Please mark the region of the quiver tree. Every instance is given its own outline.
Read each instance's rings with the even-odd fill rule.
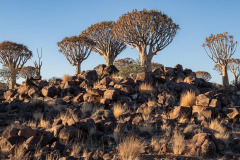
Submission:
[[[196,77],[199,78],[201,78],[205,80],[206,81],[208,81],[212,78],[210,73],[205,71],[196,71],[198,72],[194,72],[196,73]]]
[[[40,79],[41,79],[41,74],[42,60],[41,62],[42,54],[42,47],[41,50],[41,56],[39,53],[37,48],[38,59],[38,63],[37,61],[34,61],[35,69],[35,75],[34,76]]]
[[[16,75],[17,71],[21,69],[27,61],[28,60],[32,57],[32,53],[27,47],[22,44],[18,44],[13,42],[7,41],[3,41],[5,42],[0,43],[0,63],[1,63],[9,68],[10,74],[11,75],[10,78],[9,89],[13,89],[16,83]]]
[[[3,65],[1,70],[0,68],[0,76],[3,82],[9,84],[11,77],[11,72],[15,72],[16,76],[16,79],[20,78],[19,77],[19,70],[17,70],[13,69],[12,65],[11,64],[10,68],[5,65]]]
[[[240,78],[240,59],[230,59],[228,65],[228,67],[231,73],[233,74],[234,78],[234,83],[235,87],[237,87],[239,76]]]
[[[71,65],[75,66],[75,74],[79,74],[81,71],[81,63],[86,59],[87,59],[91,52],[93,47],[94,47],[95,43],[91,40],[84,36],[79,35],[81,36],[77,36],[67,37],[62,40],[62,41],[57,43],[57,44],[60,48],[59,51],[64,54],[64,55],[67,59]]]
[[[179,26],[172,21],[172,19],[165,14],[159,11],[155,10],[149,10],[151,11],[144,10],[142,11],[134,10],[130,13],[123,14],[116,22],[112,30],[115,37],[126,44],[132,47],[137,49],[140,55],[141,65],[147,71],[151,71],[151,63],[153,56],[157,54],[158,51],[160,51],[170,44],[175,36],[179,27]]]
[[[112,65],[117,56],[125,49],[126,49],[126,45],[118,40],[119,39],[114,38],[112,33],[111,31],[113,27],[114,23],[113,21],[102,21],[104,22],[94,24],[87,28],[88,29],[84,31],[83,34],[94,41],[96,45],[93,48],[93,52],[94,52],[104,57],[107,66]]]
[[[228,64],[229,60],[231,57],[235,52],[237,44],[237,42],[234,42],[233,37],[232,35],[228,35],[228,33],[226,32],[222,34],[212,35],[209,37],[207,37],[203,46],[209,58],[213,60],[213,62],[217,64],[220,68],[221,66],[221,73],[222,77],[223,89],[227,89],[229,87],[228,72],[227,74]]]
[[[31,66],[25,66],[27,67],[23,67],[20,71],[19,73],[20,77],[25,78],[23,79],[34,77],[36,72],[36,68]]]

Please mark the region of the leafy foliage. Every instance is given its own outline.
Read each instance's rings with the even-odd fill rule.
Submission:
[[[19,73],[20,77],[25,78],[25,79],[28,78],[34,77],[34,76],[36,72],[36,68],[31,66],[26,66],[28,67],[23,67],[20,71]]]

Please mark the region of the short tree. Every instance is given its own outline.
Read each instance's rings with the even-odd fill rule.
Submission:
[[[81,73],[81,63],[86,59],[87,59],[91,52],[95,44],[94,41],[93,41],[88,38],[84,36],[80,35],[81,36],[77,36],[67,37],[62,40],[62,41],[57,43],[57,44],[60,48],[59,51],[64,54],[64,55],[67,59],[71,65],[75,66],[75,74],[77,74]]]
[[[94,52],[104,57],[107,66],[112,65],[117,56],[125,49],[126,49],[126,45],[115,38],[113,36],[111,31],[113,27],[114,23],[113,21],[102,21],[104,22],[94,24],[87,28],[83,33],[86,36],[90,39],[92,39],[96,44],[93,48],[93,52]]]
[[[3,41],[5,42],[0,43],[0,63],[1,63],[9,68],[10,74],[11,75],[10,78],[9,89],[13,89],[16,84],[16,72],[22,68],[27,61],[28,60],[32,57],[32,53],[27,47],[22,44],[18,44],[13,42],[7,41]]]
[[[210,73],[205,71],[197,71],[196,73],[195,71],[197,78],[201,78],[205,80],[206,81],[208,81],[212,78]]]
[[[229,86],[228,74],[227,72],[229,60],[231,57],[235,52],[237,44],[237,42],[234,42],[233,37],[232,35],[228,35],[228,33],[226,32],[222,34],[212,35],[209,37],[207,37],[205,42],[203,45],[204,48],[209,58],[213,60],[213,62],[217,64],[220,68],[221,66],[221,73],[222,77],[223,89],[227,89]]]
[[[134,60],[135,59],[129,58],[127,56],[127,58],[115,60],[114,62],[114,66],[116,66],[119,71],[120,69],[131,64],[133,64]]]
[[[25,78],[23,79],[34,77],[36,72],[36,68],[31,66],[25,66],[27,67],[23,67],[20,71],[19,73],[20,77]]]
[[[11,72],[15,72],[16,76],[16,81],[19,77],[19,70],[15,70],[14,68],[14,71],[10,65],[10,70],[9,68],[9,67],[8,67],[4,65],[3,65],[1,70],[0,68],[0,73],[1,81],[4,83],[9,84],[11,77]]]
[[[112,30],[115,37],[126,44],[132,47],[137,49],[140,55],[141,65],[147,71],[151,71],[151,63],[153,56],[157,54],[157,52],[162,50],[171,43],[177,32],[179,26],[173,22],[171,18],[170,18],[165,14],[161,12],[156,10],[152,10],[148,11],[144,9],[143,11],[133,10],[130,14],[129,12],[123,15],[116,21],[114,26]]]

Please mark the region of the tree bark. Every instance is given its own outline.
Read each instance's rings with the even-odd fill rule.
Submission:
[[[222,77],[223,89],[225,90],[229,88],[229,83],[227,69],[227,65],[223,65],[222,68]]]
[[[106,62],[106,66],[108,66],[113,65],[115,58],[111,57],[108,57],[106,56],[104,57]]]
[[[80,74],[81,72],[81,63],[79,61],[75,66],[75,74]]]
[[[152,71],[151,60],[152,62],[152,56],[151,55],[147,55],[147,54],[143,52],[143,53],[140,54],[140,57],[141,65],[144,69],[145,71],[150,72]]]
[[[10,70],[11,73],[9,74],[11,74],[9,84],[9,89],[14,89],[16,84],[16,75],[15,71],[12,71]]]

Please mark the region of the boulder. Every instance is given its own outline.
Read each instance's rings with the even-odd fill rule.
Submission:
[[[211,100],[211,99],[206,96],[207,95],[201,94],[197,96],[196,101],[196,105],[208,106]]]
[[[103,74],[109,74],[107,75],[116,74],[120,71],[114,66],[114,65],[110,65],[106,67],[105,67],[103,71]]]
[[[51,97],[52,98],[57,95],[58,95],[58,89],[54,86],[47,86],[43,88],[42,91],[43,96],[47,97]]]
[[[214,142],[212,140],[209,134],[205,133],[200,133],[196,134],[192,139],[191,142],[192,142],[192,146],[190,151],[190,155],[193,156],[204,156],[202,157],[207,158],[215,156],[216,152],[216,146]]]
[[[221,102],[217,99],[212,99],[209,105],[209,107],[220,108],[221,108]]]
[[[156,79],[153,73],[151,72],[140,72],[142,73],[138,73],[136,77],[135,81],[137,84],[145,82],[144,83],[154,84],[152,83],[156,82]]]
[[[238,112],[237,108],[229,108],[228,107],[227,112],[226,114],[228,118],[233,120],[234,119],[238,119],[239,117],[239,110]]]
[[[65,126],[65,127],[61,129],[59,133],[58,138],[64,140],[69,140],[75,137],[76,139],[80,134],[81,136],[81,131],[76,128],[77,127],[71,126]]]
[[[20,129],[18,133],[18,135],[23,137],[27,139],[32,136],[35,136],[36,135],[36,131],[34,130],[30,127],[25,127],[21,129]]]
[[[104,98],[107,99],[113,100],[113,101],[117,99],[119,95],[119,92],[117,90],[113,89],[109,89],[105,91],[104,94]]]
[[[176,106],[175,107],[171,114],[170,115],[170,119],[175,119],[183,117],[190,118],[192,114],[192,108],[190,107]]]
[[[96,82],[98,79],[98,75],[96,71],[97,70],[89,70],[84,73],[83,74],[84,79],[87,79],[85,80]]]

